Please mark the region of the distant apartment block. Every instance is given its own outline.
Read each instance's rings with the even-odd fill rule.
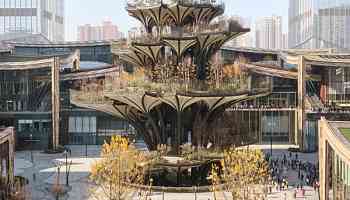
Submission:
[[[81,41],[90,41],[109,40],[116,40],[120,39],[124,37],[122,32],[120,32],[118,26],[113,24],[111,21],[105,21],[99,26],[93,26],[90,24],[83,25],[78,27],[78,40]]]
[[[0,0],[0,34],[9,33],[24,33],[39,34],[51,41],[64,41],[64,0]]]
[[[270,17],[266,17],[258,18],[256,21],[256,47],[258,48],[273,49],[281,49],[282,47],[282,17],[280,16],[268,16]]]

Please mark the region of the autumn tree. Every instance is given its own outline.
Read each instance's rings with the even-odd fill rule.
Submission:
[[[131,191],[130,184],[143,184],[145,171],[147,164],[147,159],[145,155],[129,143],[128,139],[120,136],[113,136],[109,144],[105,143],[102,148],[101,155],[102,158],[92,166],[90,178],[92,182],[96,184],[96,187],[91,192],[92,196],[99,200],[105,199],[112,200],[117,200],[126,199],[125,195]]]
[[[265,159],[263,152],[260,150],[238,149],[232,148],[224,152],[224,157],[221,162],[222,167],[222,171],[221,178],[227,186],[227,190],[232,193],[233,199],[242,199],[246,200],[255,199],[264,199],[267,191],[265,187],[268,182],[269,178],[269,171],[268,164]]]

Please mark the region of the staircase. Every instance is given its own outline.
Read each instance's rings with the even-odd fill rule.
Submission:
[[[317,112],[322,111],[324,111],[326,108],[323,103],[320,99],[318,95],[319,88],[317,87],[313,81],[307,81],[306,84],[307,95],[306,97],[307,103],[306,107],[310,110],[317,111]]]

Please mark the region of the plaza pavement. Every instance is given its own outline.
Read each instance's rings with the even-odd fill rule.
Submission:
[[[30,151],[18,151],[15,156],[15,175],[23,176],[29,180],[29,184],[26,189],[26,193],[29,198],[27,199],[36,200],[49,200],[56,199],[46,189],[57,182],[57,165],[61,163],[59,183],[64,185],[66,181],[66,175],[65,158],[64,154],[47,154],[37,151],[33,151],[34,164],[30,162],[31,158]],[[85,157],[85,146],[70,146],[73,154],[68,158],[68,162],[72,161],[69,178],[69,185],[71,186],[71,190],[65,198],[60,198],[60,200],[85,200],[89,199],[89,193],[88,188],[92,186],[88,181],[88,177],[90,169],[90,165],[94,162],[99,159],[100,146],[88,146],[88,157]]]
[[[61,163],[59,184],[65,184],[65,156],[62,154],[45,154],[38,151],[33,151],[34,164],[30,162],[31,158],[30,151],[21,151],[16,153],[15,160],[15,174],[21,176],[25,177],[29,180],[29,184],[26,189],[26,193],[31,200],[51,200],[56,199],[45,189],[57,182],[57,164]],[[70,146],[73,155],[69,156],[68,162],[72,161],[69,178],[69,184],[71,188],[70,193],[59,200],[92,200],[95,198],[89,197],[89,189],[92,185],[89,183],[88,178],[91,164],[99,159],[100,146],[88,146],[87,157],[85,155],[85,146]],[[286,171],[285,173],[288,177],[291,186],[287,191],[279,192],[274,191],[268,197],[269,200],[285,200],[293,199],[294,190],[296,190],[292,187],[298,183],[297,173],[293,171]],[[193,193],[164,193],[164,200],[195,200],[195,194]],[[290,146],[282,145],[273,145],[273,157],[283,158],[283,154],[289,155],[287,149]],[[298,200],[317,200],[319,195],[310,187],[305,187],[306,191],[305,197],[299,197]],[[299,152],[298,156],[300,160],[316,163],[317,161],[317,153],[307,154],[300,154]],[[213,193],[198,193],[196,196],[198,200],[213,200]],[[248,148],[256,148],[263,149],[266,153],[270,153],[270,145],[252,145]],[[153,192],[150,198],[153,200],[163,200],[163,193],[159,192]],[[131,192],[128,196],[129,199],[136,200],[138,199],[136,192]],[[221,194],[219,199],[230,199],[229,193],[225,193],[224,195]]]

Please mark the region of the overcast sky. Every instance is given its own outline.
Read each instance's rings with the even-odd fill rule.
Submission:
[[[78,25],[89,24],[100,24],[104,20],[111,20],[113,23],[117,24],[121,31],[127,33],[128,29],[139,24],[131,17],[129,17],[125,9],[125,4],[126,0],[66,0],[66,5],[65,9],[66,15],[66,41],[76,40],[77,36],[77,29]],[[238,15],[250,19],[253,24],[255,18],[265,16],[277,15],[282,16],[284,22],[283,27],[284,31],[287,31],[288,9],[288,0],[223,0],[226,5],[225,15],[231,16],[232,15]]]

